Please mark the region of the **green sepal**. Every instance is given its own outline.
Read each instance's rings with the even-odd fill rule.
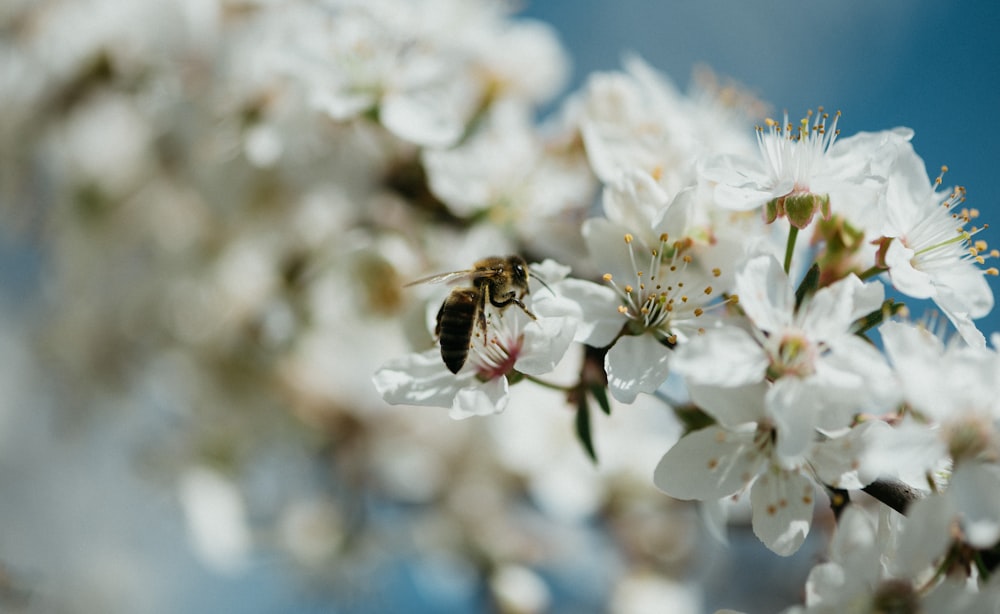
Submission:
[[[592,462],[596,464],[598,460],[592,438],[589,408],[586,398],[586,394],[578,394],[577,409],[575,421],[575,428],[577,436],[582,446]]]
[[[765,224],[771,224],[778,218],[781,213],[781,199],[776,198],[767,202],[764,209],[765,217]]]
[[[797,228],[802,229],[809,225],[813,218],[816,211],[821,205],[823,197],[809,193],[796,194],[785,197],[784,202],[785,213],[789,221],[789,223]]]
[[[611,414],[611,409],[605,386],[596,383],[589,386],[589,390],[603,412],[610,417]]]
[[[821,273],[818,263],[814,263],[809,269],[797,288],[795,292],[795,307],[798,311],[805,299],[812,296],[818,290]]]
[[[853,323],[853,327],[854,333],[860,336],[864,336],[868,331],[882,324],[886,319],[895,315],[906,309],[905,303],[896,303],[895,300],[890,298],[885,300],[881,307],[860,318]]]
[[[831,218],[832,212],[830,204],[830,199],[828,193],[823,195],[817,195],[819,205],[819,209],[821,216],[823,220],[828,220]]]
[[[716,422],[713,417],[696,406],[692,404],[688,405],[673,407],[674,414],[679,419],[683,426],[685,434],[714,425]]]

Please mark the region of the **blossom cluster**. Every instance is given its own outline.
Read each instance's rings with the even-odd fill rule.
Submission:
[[[935,603],[965,589],[948,584],[958,575],[969,575],[995,600],[998,587],[989,581],[1000,533],[1000,377],[1000,358],[974,323],[993,308],[993,294],[984,276],[998,273],[985,260],[997,256],[978,235],[977,210],[966,206],[963,188],[943,188],[943,173],[931,180],[906,128],[842,136],[840,115],[817,108],[797,120],[765,118],[752,132],[716,108],[693,105],[639,58],[629,58],[624,72],[595,76],[569,102],[565,113],[577,130],[594,176],[601,182],[601,210],[578,226],[588,259],[571,263],[581,274],[548,259],[531,270],[545,285],[532,288],[527,304],[538,316],[534,332],[507,323],[524,319],[517,310],[482,302],[490,326],[483,336],[517,358],[504,372],[473,369],[448,378],[433,349],[385,364],[373,382],[388,402],[450,407],[454,418],[505,410],[510,380],[550,384],[537,366],[558,364],[567,350],[568,335],[600,359],[604,386],[618,404],[632,404],[640,394],[659,396],[669,406],[699,411],[705,420],[666,449],[651,479],[667,495],[714,504],[748,495],[754,534],[777,555],[795,554],[809,534],[818,498],[828,498],[847,526],[837,539],[866,542],[868,562],[858,567],[836,559],[813,570],[805,611],[840,611],[863,601],[876,612],[887,603]],[[893,483],[910,494],[894,508],[911,514],[886,520],[890,544],[877,544],[864,512],[848,504],[850,492]],[[911,320],[907,299],[931,300],[947,321]],[[568,402],[594,388],[583,367],[578,382],[565,386]],[[592,455],[588,428],[580,436]],[[469,352],[485,356],[481,340]],[[861,557],[844,546],[845,557]]]
[[[698,500],[710,532],[722,534],[727,514],[749,509],[754,534],[779,556],[798,552],[826,507],[839,517],[829,557],[810,572],[802,612],[941,604],[971,612],[995,600],[1000,523],[1000,358],[975,323],[993,309],[988,248],[963,190],[928,172],[907,128],[840,136],[850,119],[821,109],[769,120],[762,102],[707,74],[687,93],[639,57],[627,56],[621,70],[593,74],[541,121],[537,116],[567,82],[569,61],[553,30],[493,0],[148,0],[43,0],[4,7],[0,96],[0,173],[10,218],[42,256],[32,319],[38,361],[71,397],[65,407],[114,407],[140,425],[141,464],[176,488],[195,549],[207,566],[228,574],[242,568],[255,550],[275,548],[301,569],[350,584],[400,543],[419,550],[425,577],[448,576],[447,591],[476,573],[499,611],[545,611],[552,595],[538,569],[553,564],[601,576],[610,611],[640,611],[654,594],[656,610],[699,611],[702,598],[678,570],[695,555],[697,526],[683,500]],[[531,265],[527,290],[473,267],[485,257],[519,254]],[[593,526],[598,513],[617,547],[605,558],[565,546]],[[457,373],[442,359],[441,328],[471,340]],[[370,501],[416,512],[403,530],[365,505]],[[440,306],[455,290],[473,301],[444,319]],[[943,319],[910,317],[916,300],[933,302]],[[406,285],[439,272],[455,283]]]

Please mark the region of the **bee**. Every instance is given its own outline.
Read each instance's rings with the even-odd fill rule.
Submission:
[[[516,254],[504,257],[496,256],[480,259],[469,269],[439,274],[411,282],[407,286],[423,283],[444,283],[464,279],[470,282],[471,286],[454,288],[442,304],[436,316],[435,337],[439,340],[442,359],[452,373],[458,373],[465,363],[468,356],[474,329],[478,325],[485,339],[487,322],[486,309],[489,304],[501,312],[511,305],[516,305],[533,319],[538,319],[525,305],[522,299],[529,291],[528,281],[529,277],[528,268],[524,259]]]

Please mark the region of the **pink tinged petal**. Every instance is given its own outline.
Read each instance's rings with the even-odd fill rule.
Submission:
[[[763,349],[747,331],[733,326],[727,326],[716,329],[712,329],[677,348],[673,367],[691,382],[699,384],[729,387],[742,386],[763,381],[769,361]]]
[[[563,357],[574,337],[575,323],[569,318],[550,317],[533,321],[526,325],[524,329],[520,353],[515,363],[515,367],[518,371],[531,375],[542,375],[551,371]]]
[[[413,354],[389,361],[373,375],[373,384],[385,401],[391,404],[405,404],[426,406],[451,407],[456,396],[460,390],[474,380],[474,376],[470,371],[457,376],[449,371],[442,361],[439,350],[435,349],[419,354]]]
[[[655,392],[666,380],[669,370],[671,351],[651,335],[623,336],[611,347],[605,357],[605,367],[609,388],[614,398],[624,403],[632,403],[639,392],[646,393]]]
[[[796,459],[802,456],[814,440],[819,419],[818,404],[824,391],[811,386],[809,382],[796,377],[784,377],[777,380],[766,393],[765,402],[768,413],[772,418],[777,432],[776,452],[782,459]]]
[[[810,529],[815,493],[813,483],[797,471],[772,470],[767,472],[759,477],[751,489],[752,523],[755,535],[771,550],[782,556],[788,556],[796,552],[804,541]]]
[[[768,332],[780,331],[791,324],[794,307],[794,290],[780,264],[773,256],[759,256],[750,260],[742,270],[736,274],[735,283],[740,306],[759,328]]]
[[[714,500],[734,494],[746,487],[758,473],[765,460],[754,446],[754,431],[732,432],[717,426],[711,426],[690,433],[678,441],[661,459],[654,472],[654,483],[660,490],[673,497],[688,500]]]
[[[900,240],[896,239],[890,243],[885,255],[885,261],[889,271],[890,280],[894,288],[910,297],[921,299],[931,298],[935,292],[930,275],[915,268],[912,263],[915,253],[912,249],[905,246]]]
[[[688,383],[689,394],[692,402],[714,418],[724,427],[734,429],[742,425],[750,423],[761,422],[766,416],[764,400],[768,384],[761,382],[745,386],[733,387],[703,386]]]
[[[888,436],[893,428],[881,421],[865,422],[850,430],[846,435],[814,444],[810,452],[810,462],[818,478],[826,485],[844,489],[859,489],[866,486],[879,477],[879,471],[866,461],[870,450],[877,449],[884,439]]]
[[[960,464],[954,471],[948,491],[958,509],[967,542],[977,548],[984,549],[994,546],[1000,538],[1000,465],[973,462]]]
[[[497,414],[504,410],[509,399],[508,392],[508,382],[506,377],[502,376],[482,383],[478,382],[458,391],[451,406],[450,416],[454,419],[462,419],[473,416],[481,416]]]

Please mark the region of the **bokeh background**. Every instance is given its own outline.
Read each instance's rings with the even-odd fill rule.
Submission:
[[[460,227],[436,234],[409,226],[398,205],[379,197],[356,205],[357,187],[344,181],[368,154],[354,133],[282,113],[273,100],[218,111],[230,100],[256,100],[255,30],[243,31],[234,47],[216,46],[217,29],[177,24],[157,2],[11,1],[0,8],[3,230],[0,234],[0,610],[15,612],[517,612],[774,611],[799,600],[806,571],[822,555],[823,524],[795,558],[775,558],[737,520],[724,547],[700,523],[697,508],[668,500],[651,485],[651,468],[680,430],[659,402],[648,401],[595,419],[601,464],[593,466],[573,440],[571,414],[558,394],[518,389],[506,414],[454,423],[444,410],[388,407],[372,391],[369,376],[381,362],[420,343],[418,309],[406,310],[398,284],[434,261],[415,262],[408,233],[462,255],[492,235],[464,238]],[[785,109],[794,117],[818,105],[840,110],[843,134],[909,125],[932,175],[947,164],[946,184],[961,184],[986,223],[998,215],[1000,149],[993,120],[1000,103],[1000,10],[990,1],[701,2],[527,1],[518,15],[552,24],[572,63],[563,94],[579,90],[593,71],[619,70],[623,53],[636,52],[685,90],[700,66],[740,84],[778,115]],[[226,153],[242,129],[224,117],[254,124],[266,115],[284,130],[318,139],[321,157],[285,144],[286,165],[273,172],[273,140],[266,131],[254,133],[249,155],[265,170],[249,172]],[[101,188],[63,182],[72,173],[93,173],[108,180]],[[228,16],[251,13],[268,2],[220,2]],[[245,80],[215,85],[210,77],[221,64]],[[1000,330],[998,315],[979,321],[986,335]],[[145,160],[151,140],[160,154],[154,173]],[[201,172],[199,161],[221,159],[223,171]],[[559,108],[558,97],[537,110],[543,118]],[[197,17],[200,4],[176,2]],[[992,227],[979,236],[995,244]]]

